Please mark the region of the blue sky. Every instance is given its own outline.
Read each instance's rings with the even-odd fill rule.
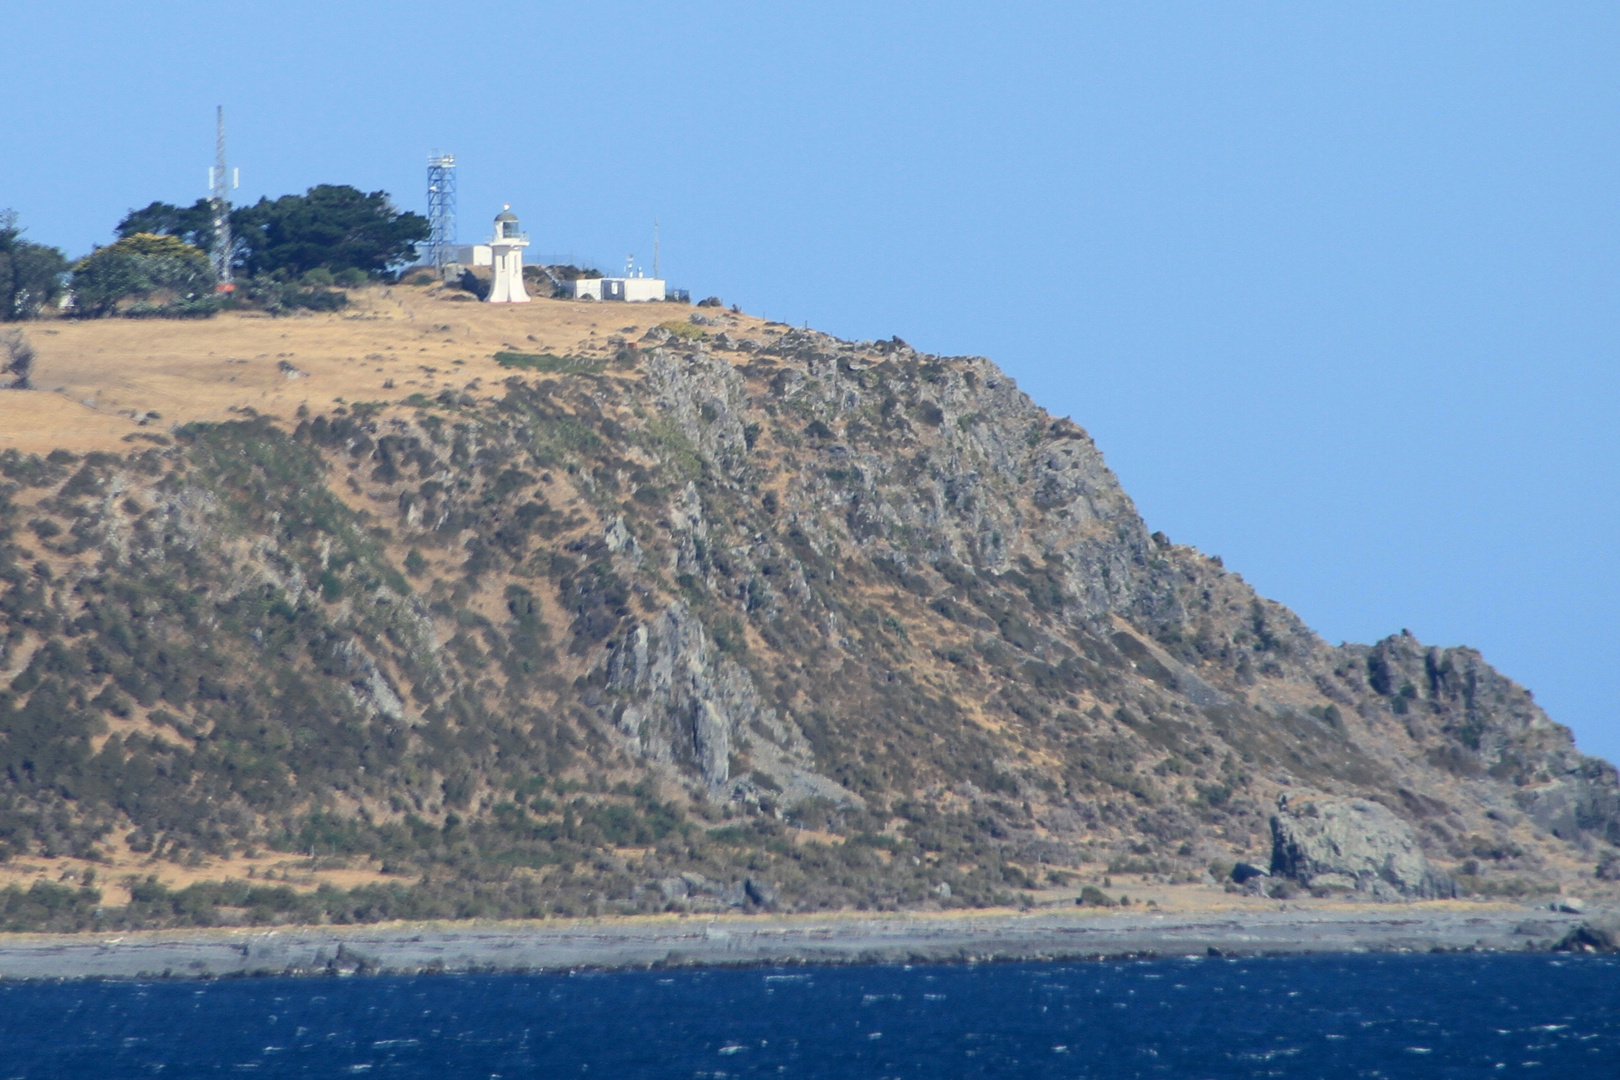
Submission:
[[[393,192],[401,206],[421,210],[425,154],[439,147],[459,156],[463,241],[511,201],[541,253],[617,268],[629,252],[650,263],[653,219],[661,220],[666,277],[761,314],[858,338],[898,335],[926,350],[993,357],[1045,406],[1092,431],[1151,526],[1214,554],[1336,643],[1410,629],[1427,643],[1475,645],[1576,733],[1583,749],[1620,760],[1620,712],[1614,705],[1620,599],[1620,141],[1620,9],[1611,4],[767,4],[67,3],[7,7],[0,204],[18,209],[31,237],[83,254],[131,207],[203,195],[215,104],[225,104],[247,199],[331,181]]]

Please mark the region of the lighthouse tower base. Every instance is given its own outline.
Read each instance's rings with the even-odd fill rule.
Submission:
[[[528,303],[530,299],[524,286],[522,267],[522,251],[529,243],[527,236],[521,232],[519,221],[507,205],[496,218],[494,232],[490,245],[493,282],[488,303]]]
[[[511,246],[497,242],[492,245],[493,285],[487,302],[496,303],[527,303],[531,299],[524,288],[520,246]]]

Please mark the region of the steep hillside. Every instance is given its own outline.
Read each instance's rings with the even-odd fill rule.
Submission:
[[[1278,797],[1351,797],[1388,808],[1449,891],[1508,896],[1582,882],[1620,845],[1620,788],[1612,766],[1577,754],[1569,734],[1471,650],[1426,648],[1408,636],[1334,649],[1214,560],[1149,531],[1082,428],[1043,412],[988,360],[920,355],[899,341],[850,343],[722,312],[701,325],[663,304],[664,325],[614,338],[469,351],[465,336],[442,340],[470,366],[428,389],[394,385],[382,401],[338,403],[307,360],[291,359],[272,401],[193,424],[172,408],[105,450],[0,455],[0,838],[13,882],[66,880],[2,895],[10,926],[81,926],[447,915],[992,904],[1116,876],[1197,883],[1239,861],[1269,865]],[[527,319],[596,317],[590,304],[539,304]],[[262,321],[237,333],[282,333],[300,323]]]

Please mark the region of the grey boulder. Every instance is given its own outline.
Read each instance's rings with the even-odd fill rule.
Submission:
[[[1309,889],[1360,893],[1382,900],[1447,898],[1456,896],[1455,882],[1430,866],[1410,826],[1386,807],[1365,799],[1318,795],[1283,800],[1271,822],[1273,836],[1272,875],[1290,879]]]

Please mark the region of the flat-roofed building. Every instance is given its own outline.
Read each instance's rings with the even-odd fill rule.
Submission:
[[[668,295],[667,284],[664,279],[635,276],[629,277],[579,278],[564,284],[567,295],[575,299],[589,299],[626,302],[660,302],[666,300]]]

